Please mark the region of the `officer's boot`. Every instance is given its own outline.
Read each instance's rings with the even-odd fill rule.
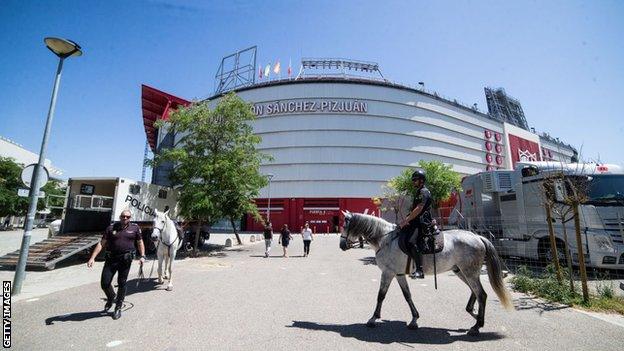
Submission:
[[[412,279],[424,279],[424,275],[422,265],[422,255],[416,246],[411,247],[411,252],[412,260],[413,258],[415,264],[415,268],[414,272],[410,275]]]
[[[124,303],[117,302],[112,318],[115,320],[119,319],[121,317],[121,313],[122,305]]]

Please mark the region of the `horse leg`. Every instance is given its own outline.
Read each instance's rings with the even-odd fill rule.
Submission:
[[[479,329],[484,326],[485,318],[485,311],[486,305],[487,295],[480,281],[479,271],[477,271],[472,274],[466,276],[473,292],[476,296],[479,305],[478,312],[476,319],[476,324],[468,330],[468,335],[479,335]]]
[[[159,248],[157,253],[158,261],[158,284],[162,284],[163,283],[162,270],[163,261],[164,257],[163,258],[164,255],[161,250],[163,249],[161,248]]]
[[[175,259],[176,252],[174,251],[170,257],[169,258],[169,282],[167,287],[167,291],[171,291],[173,290],[172,275],[172,266]]]
[[[477,315],[474,314],[474,307],[476,300],[476,296],[472,289],[472,288],[468,282],[467,278],[465,276],[462,271],[458,270],[454,273],[470,288],[471,292],[471,293],[470,297],[466,306],[466,310],[470,315],[476,319],[477,319]]]
[[[169,250],[168,248],[165,254],[164,252],[164,261],[165,265],[164,270],[164,279],[169,279],[168,272],[167,274],[168,268],[168,267],[170,264]]]
[[[403,295],[409,306],[412,316],[412,321],[406,326],[410,329],[418,329],[417,319],[419,318],[419,314],[412,300],[411,293],[405,275],[400,275],[396,277],[401,288]]]
[[[377,303],[376,308],[372,317],[368,321],[366,325],[369,327],[374,327],[377,319],[381,318],[380,314],[383,301],[384,300],[390,284],[394,277],[394,273],[390,272],[382,272],[380,287],[378,292]]]

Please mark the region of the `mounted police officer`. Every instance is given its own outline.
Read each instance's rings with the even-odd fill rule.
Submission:
[[[124,210],[120,216],[120,221],[110,225],[106,230],[100,243],[98,243],[91,256],[87,264],[90,269],[93,266],[95,258],[104,247],[106,251],[106,258],[101,277],[101,288],[105,292],[107,299],[104,309],[107,312],[115,301],[116,305],[113,315],[113,319],[119,319],[121,316],[121,310],[126,292],[126,286],[128,275],[135,252],[135,242],[140,252],[140,263],[143,264],[145,260],[145,251],[144,244],[142,240],[141,231],[138,225],[130,222],[131,214],[129,210]],[[117,273],[118,290],[116,296],[111,284],[114,274]]]
[[[424,236],[428,226],[431,222],[431,215],[430,211],[432,203],[431,192],[425,187],[426,179],[425,171],[417,170],[412,174],[411,179],[416,189],[413,199],[411,210],[408,216],[399,224],[400,228],[401,238],[407,245],[410,250],[411,256],[414,261],[416,268],[411,277],[420,279],[424,278],[422,266],[422,255],[418,247],[423,247]]]

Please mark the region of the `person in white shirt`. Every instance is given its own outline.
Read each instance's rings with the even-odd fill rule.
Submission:
[[[310,250],[310,244],[313,239],[313,233],[311,229],[309,227],[309,223],[306,222],[304,227],[302,230],[301,234],[303,238],[304,248],[304,257],[308,257]]]

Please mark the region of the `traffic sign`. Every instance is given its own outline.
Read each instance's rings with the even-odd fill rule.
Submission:
[[[34,171],[38,164],[30,164],[23,169],[21,174],[21,178],[26,187],[31,188],[31,184],[30,183],[32,179]],[[39,186],[35,188],[39,189],[49,181],[49,173],[45,166],[41,166],[43,171],[39,176]]]
[[[28,197],[30,189],[25,189],[21,188],[23,189],[18,189],[18,196],[21,197]],[[39,191],[39,198],[44,198],[45,196],[45,192],[43,191]]]

